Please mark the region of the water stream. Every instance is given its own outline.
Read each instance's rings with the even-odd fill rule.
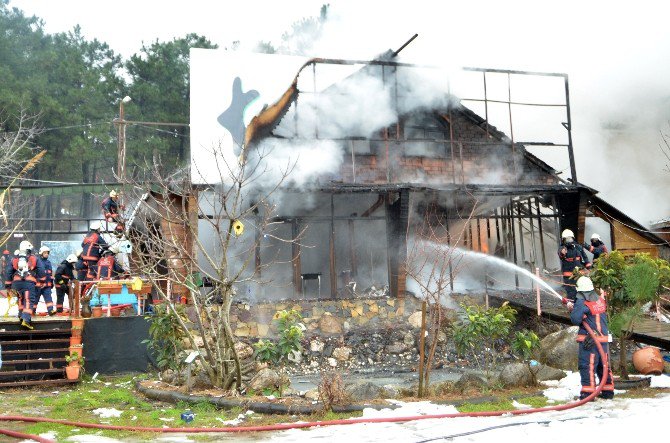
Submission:
[[[561,295],[556,292],[550,285],[539,277],[528,270],[521,267],[515,264],[494,256],[469,250],[464,250],[458,248],[454,251],[466,257],[471,257],[478,260],[485,260],[489,264],[503,268],[523,275],[533,280],[552,295],[560,299],[562,299]]]

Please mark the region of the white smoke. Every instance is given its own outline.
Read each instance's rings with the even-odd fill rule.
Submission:
[[[353,59],[369,59],[390,48],[395,49],[416,32],[420,36],[400,53],[400,60],[447,66],[452,73],[457,67],[466,66],[569,73],[574,147],[579,181],[601,191],[601,196],[642,223],[669,216],[670,200],[658,198],[658,193],[668,185],[670,174],[662,170],[666,160],[659,148],[661,130],[668,131],[670,86],[665,80],[670,73],[670,29],[667,25],[667,8],[660,3],[650,7],[631,8],[610,3],[566,1],[549,13],[535,2],[460,2],[449,6],[418,0],[402,7],[390,7],[379,2],[360,2],[344,1],[331,4],[326,22],[312,46],[313,56]],[[536,148],[531,151],[569,177],[569,164],[565,152],[559,148]],[[538,98],[546,89],[537,89],[527,78],[513,86],[513,99]],[[537,112],[528,114],[526,125],[538,134],[560,134],[561,125],[533,122]],[[500,117],[496,118],[495,109],[489,109],[492,123],[508,133],[506,110],[501,108]],[[507,99],[506,84],[499,88],[497,99]],[[515,117],[518,131],[525,124]],[[452,82],[451,90],[459,93],[458,86]],[[490,85],[489,93],[496,94],[495,85]],[[522,109],[514,109],[518,116],[523,116]]]
[[[338,172],[343,158],[342,146],[334,141],[324,140],[289,140],[274,138],[268,138],[263,141],[257,149],[251,150],[247,164],[251,165],[255,170],[252,180],[252,188],[271,189],[281,182],[283,186],[295,188],[302,188],[309,184],[313,184],[319,179]]]

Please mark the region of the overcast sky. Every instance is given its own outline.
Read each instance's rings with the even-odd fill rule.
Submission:
[[[412,61],[426,61],[454,66],[473,66],[563,72],[570,76],[574,141],[579,181],[602,191],[601,196],[646,225],[652,220],[670,216],[670,200],[666,197],[670,174],[663,171],[665,159],[659,147],[661,130],[670,132],[670,2],[540,1],[431,1],[383,2],[359,1],[331,1],[331,18],[321,41],[316,44],[311,55],[350,58],[369,58],[389,48],[396,48],[416,32],[420,37],[403,52],[403,57]],[[197,0],[181,1],[116,0],[112,2],[89,0],[11,0],[10,5],[43,18],[47,32],[67,31],[79,23],[85,36],[107,42],[114,50],[127,57],[138,51],[143,43],[180,37],[190,32],[200,33],[224,48],[237,39],[248,45],[260,40],[279,41],[281,34],[302,17],[318,15],[321,2],[304,0],[276,1],[247,0],[238,2]]]

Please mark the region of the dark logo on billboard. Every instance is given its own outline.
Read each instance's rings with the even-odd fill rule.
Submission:
[[[259,92],[252,89],[245,92],[242,91],[242,82],[240,78],[236,77],[233,82],[232,87],[232,98],[229,107],[217,117],[217,122],[229,131],[236,145],[234,149],[236,156],[240,154],[245,135],[244,112],[248,105],[260,96]]]

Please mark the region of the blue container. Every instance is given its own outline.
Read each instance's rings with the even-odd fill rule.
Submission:
[[[130,304],[132,305],[133,309],[137,310],[137,296],[129,292],[126,284],[122,285],[121,293],[108,295],[106,294],[99,294],[97,288],[93,289],[93,294],[90,301],[90,306],[107,306],[107,298],[111,296],[111,305]]]
[[[195,417],[195,414],[189,410],[190,411],[186,411],[181,414],[181,418],[184,422],[189,423],[193,421]]]

